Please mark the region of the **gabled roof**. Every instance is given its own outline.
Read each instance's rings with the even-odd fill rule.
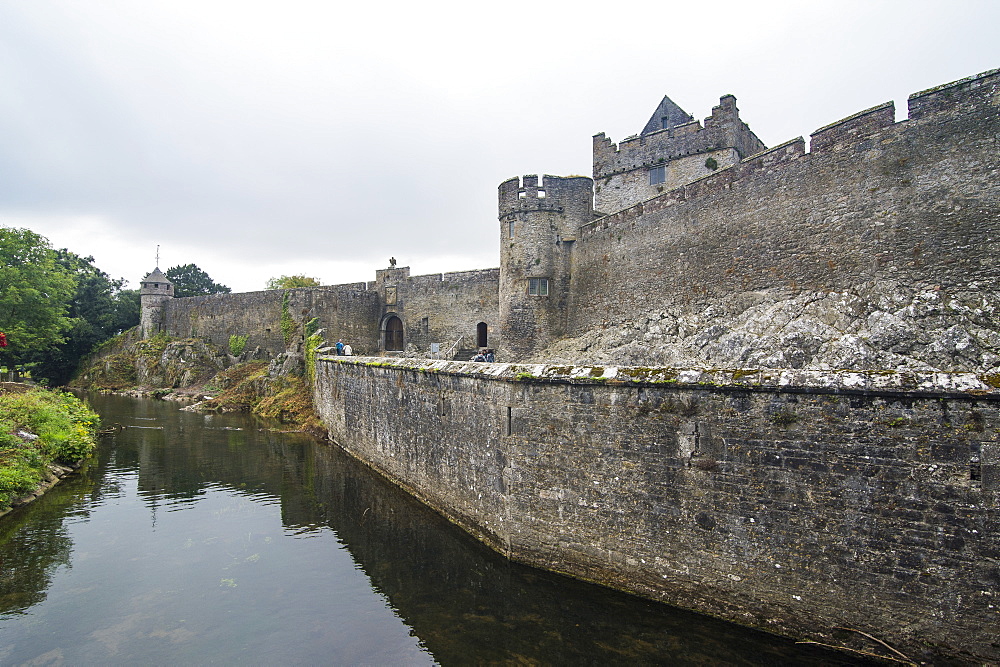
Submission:
[[[658,106],[641,132],[642,135],[694,121],[694,117],[686,112],[671,100],[668,96],[664,96]]]

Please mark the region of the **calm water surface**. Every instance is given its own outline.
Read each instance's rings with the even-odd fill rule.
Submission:
[[[39,500],[0,519],[0,665],[195,664],[376,664],[380,665],[461,664],[851,664],[839,656],[507,562],[335,449],[296,435],[260,431],[260,424],[244,416],[208,416],[182,412],[170,403],[94,395],[88,399],[106,423],[120,422],[126,429],[103,443],[98,458]]]

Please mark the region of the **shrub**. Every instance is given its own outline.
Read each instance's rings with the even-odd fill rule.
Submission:
[[[9,393],[0,395],[0,506],[7,506],[13,498],[36,487],[45,476],[47,466],[53,462],[72,464],[91,455],[96,447],[95,437],[99,424],[99,417],[81,401],[70,394],[39,389],[35,389],[28,392],[15,394]]]
[[[229,336],[229,347],[232,354],[238,357],[244,351],[247,345],[249,337],[248,335],[234,335]]]

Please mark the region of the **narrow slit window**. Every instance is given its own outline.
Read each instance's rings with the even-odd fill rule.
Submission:
[[[508,225],[509,239],[513,239],[515,235],[515,221],[510,221],[509,220]]]

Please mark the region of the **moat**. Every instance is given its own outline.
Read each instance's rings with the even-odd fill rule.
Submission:
[[[107,423],[119,422],[125,429],[103,442],[98,455],[82,472],[0,521],[0,664],[509,664],[855,664],[838,655],[505,561],[337,449],[296,434],[273,433],[247,417],[188,414],[171,403],[91,395],[90,402]]]

